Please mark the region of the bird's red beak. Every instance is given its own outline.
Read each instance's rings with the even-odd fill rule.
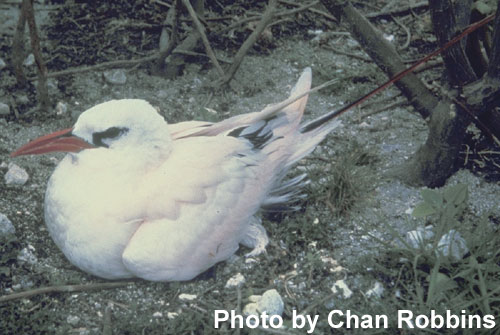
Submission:
[[[94,148],[94,146],[83,140],[71,134],[73,128],[68,128],[38,138],[24,145],[10,155],[12,157],[27,155],[34,155],[52,152],[78,152],[84,149]]]

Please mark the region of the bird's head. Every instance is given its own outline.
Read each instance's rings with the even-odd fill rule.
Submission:
[[[34,154],[40,154],[57,151],[68,152],[78,152],[84,149],[102,147],[112,149],[154,147],[170,145],[170,138],[165,121],[148,102],[138,99],[124,99],[122,100],[114,100],[99,104],[82,113],[73,127],[40,137],[28,143],[12,153],[11,157]]]

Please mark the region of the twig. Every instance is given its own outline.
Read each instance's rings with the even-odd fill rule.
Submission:
[[[337,295],[333,293],[329,295],[328,295],[321,299],[308,306],[301,312],[298,314],[303,316],[306,315],[315,308],[320,305],[321,305],[330,299],[334,298]]]
[[[100,290],[117,288],[126,286],[134,282],[112,282],[110,283],[99,283],[76,285],[66,285],[46,287],[39,288],[22,292],[5,295],[0,297],[0,303],[2,303],[14,300],[32,297],[33,296],[42,294],[59,293],[65,293],[81,291]]]
[[[108,303],[105,309],[104,314],[103,324],[102,335],[112,335],[112,311],[113,303],[109,302]]]
[[[164,6],[168,8],[169,8],[173,5],[171,5],[163,1],[159,0],[154,0],[154,2],[160,5]]]
[[[68,69],[60,71],[51,72],[47,74],[47,78],[58,77],[65,75],[69,75],[73,74],[98,70],[106,68],[115,67],[122,67],[133,66],[137,64],[152,61],[158,59],[158,53],[153,54],[142,58],[129,60],[119,60],[107,62],[102,63],[90,66],[86,66]],[[37,79],[33,77],[27,78],[32,81]]]
[[[411,41],[411,33],[408,27],[404,25],[401,21],[396,18],[395,16],[391,15],[391,17],[396,23],[397,24],[405,30],[406,36],[406,40],[402,47],[401,45],[400,51],[405,49],[408,48],[409,45]]]
[[[12,47],[12,60],[14,72],[16,76],[17,84],[23,88],[26,84],[27,80],[23,70],[24,46],[24,35],[26,23],[26,18],[25,11],[21,8],[20,13],[13,40]]]
[[[367,18],[374,19],[372,18],[377,18],[385,16],[400,15],[404,15],[418,8],[423,8],[428,6],[428,1],[421,1],[421,2],[401,8],[398,8],[393,10],[376,12],[377,13],[370,13],[364,16]]]
[[[338,20],[332,15],[323,11],[319,10],[315,8],[307,8],[308,11],[321,15],[328,19],[333,21],[338,22]],[[280,3],[298,7],[301,5],[294,2],[286,0],[279,0]]]
[[[362,119],[363,119],[383,112],[387,110],[392,109],[396,107],[404,105],[408,103],[406,99],[402,99],[404,100],[398,100],[390,104],[384,106],[376,110],[366,113],[359,118]]]
[[[273,17],[273,14],[277,4],[277,0],[269,0],[269,2],[266,10],[262,16],[262,19],[256,27],[255,29],[245,41],[240,48],[234,58],[233,63],[230,68],[227,74],[223,78],[222,83],[218,83],[223,85],[228,83],[232,78],[239,67],[244,57],[248,51],[254,44],[257,40],[260,35],[264,30],[270,22]]]
[[[207,37],[204,30],[205,30],[198,17],[196,13],[188,0],[182,0],[183,4],[187,8],[190,15],[197,29],[200,34],[207,53],[207,54],[218,71],[220,76],[223,77],[225,76],[224,72],[217,59],[211,47]]]
[[[264,14],[259,16],[259,15],[246,18],[245,18],[230,25],[218,31],[216,32],[220,34],[221,34],[236,28],[248,22],[257,21],[262,20]],[[310,3],[302,6],[298,8],[286,11],[283,11],[275,13],[274,16],[276,18],[292,15],[308,9],[313,6],[317,5],[320,1],[314,1]]]
[[[358,59],[363,61],[366,62],[372,63],[373,62],[371,58],[360,55],[359,55],[352,53],[343,51],[339,49],[333,47],[333,46],[327,44],[323,46],[323,47],[335,53],[346,56]]]
[[[155,70],[158,74],[164,67],[165,59],[170,55],[176,46],[178,42],[179,11],[179,1],[175,0],[173,6],[169,10],[167,14],[165,20],[166,24],[170,18],[173,18],[172,27],[172,31],[170,35],[170,39],[167,46],[164,48],[161,42],[163,38],[168,39],[168,35],[167,28],[164,26],[161,33],[160,40],[160,46],[159,55],[155,65]]]
[[[120,60],[105,62],[98,64],[89,66],[85,66],[74,68],[58,71],[50,72],[47,74],[47,78],[51,78],[74,74],[87,72],[104,69],[106,68],[123,67],[135,66],[144,63],[156,60],[158,57],[158,53],[154,53],[154,54],[146,56],[142,58],[127,60]],[[199,56],[208,57],[206,54],[194,52],[186,50],[175,50],[171,53],[176,54],[182,54],[190,56]],[[231,62],[223,59],[217,59],[221,62],[231,64]],[[37,80],[37,77],[29,77],[28,80],[32,81]]]
[[[47,69],[42,57],[40,45],[40,40],[38,35],[33,6],[32,0],[23,0],[22,5],[22,9],[25,13],[27,22],[29,27],[31,46],[35,59],[37,66],[38,78],[37,91],[39,103],[41,108],[46,111],[48,110],[50,103],[47,84]]]

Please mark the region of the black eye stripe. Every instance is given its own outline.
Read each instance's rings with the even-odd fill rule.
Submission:
[[[94,132],[92,135],[92,141],[94,145],[104,147],[108,147],[108,145],[107,144],[103,142],[103,140],[116,138],[128,131],[128,128],[120,127],[111,127],[101,132]]]

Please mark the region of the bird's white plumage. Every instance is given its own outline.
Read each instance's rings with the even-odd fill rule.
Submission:
[[[54,240],[71,262],[83,270],[101,277],[113,279],[137,276],[149,280],[188,280],[220,261],[227,259],[237,250],[239,242],[251,245],[261,252],[267,242],[267,236],[256,215],[262,205],[285,200],[290,196],[282,191],[294,187],[301,182],[300,177],[279,189],[284,175],[292,164],[310,152],[335,125],[324,126],[307,133],[301,133],[299,125],[308,95],[277,111],[265,111],[237,116],[218,123],[188,122],[169,126],[152,106],[142,100],[120,100],[107,102],[93,107],[81,115],[74,127],[72,134],[94,144],[99,140],[102,147],[67,155],[57,167],[48,184],[45,206],[46,223]],[[309,90],[312,74],[307,68],[292,93],[292,97]]]

